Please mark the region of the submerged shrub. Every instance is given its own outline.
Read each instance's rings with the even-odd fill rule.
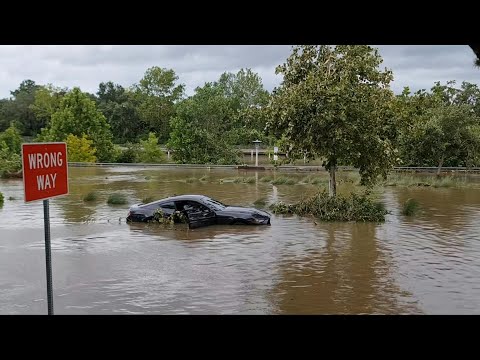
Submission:
[[[111,205],[123,205],[127,203],[126,197],[122,194],[114,193],[116,194],[111,194],[108,198],[107,203]]]
[[[96,193],[94,192],[90,192],[85,196],[83,197],[83,201],[86,202],[96,201],[98,197]]]
[[[419,208],[419,204],[417,200],[409,198],[403,205],[402,210],[402,214],[406,216],[414,216],[418,211],[420,207]]]
[[[287,204],[280,202],[272,205],[270,208],[274,213],[281,214],[295,214],[301,216],[314,216],[325,221],[364,221],[381,222],[385,221],[385,216],[388,212],[382,203],[376,202],[367,196],[353,193],[348,196],[344,196],[338,195],[334,197],[330,197],[326,191],[322,191],[311,197],[294,204]]]

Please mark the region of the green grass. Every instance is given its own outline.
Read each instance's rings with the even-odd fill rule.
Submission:
[[[270,182],[274,179],[270,176],[265,176],[261,178],[258,180],[261,182]]]
[[[98,198],[97,194],[94,192],[90,192],[82,198],[84,202],[89,202],[96,201]]]
[[[410,175],[405,175],[393,174],[388,177],[386,181],[380,182],[383,186],[396,186],[419,187],[449,188],[454,187],[468,187],[472,186],[472,185],[461,179],[450,176],[434,177],[421,177]]]
[[[402,209],[402,214],[406,216],[413,216],[417,214],[420,208],[418,201],[410,198],[403,204]]]
[[[107,203],[111,205],[123,205],[127,203],[127,199],[126,199],[125,195],[116,193],[115,194],[111,194],[108,198]]]
[[[278,177],[271,182],[274,185],[281,185],[286,184],[286,183],[288,180],[288,178],[284,176],[280,176]]]

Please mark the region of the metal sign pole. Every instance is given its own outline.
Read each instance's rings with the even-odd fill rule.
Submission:
[[[54,315],[53,306],[53,301],[52,278],[52,264],[51,255],[50,232],[49,205],[49,200],[43,200],[44,214],[44,219],[45,241],[46,266],[47,287],[48,305],[48,315]]]

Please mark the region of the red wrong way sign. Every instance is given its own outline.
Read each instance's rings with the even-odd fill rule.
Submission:
[[[54,143],[28,143],[22,144],[22,166],[24,186],[25,202],[43,200],[62,195],[68,194],[68,177],[67,154],[67,147],[65,142],[56,142]]]

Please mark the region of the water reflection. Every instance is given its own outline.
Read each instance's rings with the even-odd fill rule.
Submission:
[[[70,195],[50,200],[55,295],[58,313],[228,313],[348,314],[365,313],[477,313],[480,308],[480,222],[480,192],[479,188],[418,188],[396,187],[386,188],[380,197],[392,213],[384,224],[316,223],[307,218],[272,216],[272,226],[214,226],[191,230],[179,225],[172,229],[152,224],[125,224],[129,206],[148,196],[158,199],[176,194],[193,193],[204,194],[230,205],[250,206],[257,200],[294,202],[317,191],[326,185],[272,185],[259,180],[264,176],[292,176],[299,180],[310,175],[325,178],[325,172],[305,173],[256,172],[218,169],[118,168],[70,168]],[[44,275],[43,214],[41,202],[24,204],[22,181],[0,181],[0,188],[6,198],[12,196],[20,200],[6,201],[0,213],[0,313],[44,313]],[[409,198],[417,198],[424,211],[413,219],[401,215],[401,204]],[[107,196],[116,192],[125,194],[127,205],[107,206]],[[220,179],[239,177],[254,177],[255,184],[230,183]],[[350,174],[340,175],[339,192],[348,190]],[[92,190],[99,194],[96,202],[84,203],[81,198]],[[206,181],[198,180],[205,175]]]
[[[286,256],[280,264],[282,279],[274,289],[272,298],[277,300],[277,312],[291,314],[364,314],[415,313],[420,311],[415,306],[399,303],[399,295],[408,298],[412,296],[407,292],[400,290],[389,273],[392,265],[388,255],[379,246],[376,237],[376,224],[332,224],[322,225],[319,233],[319,239],[325,239],[325,245],[314,249],[310,249],[305,257],[292,259]]]

